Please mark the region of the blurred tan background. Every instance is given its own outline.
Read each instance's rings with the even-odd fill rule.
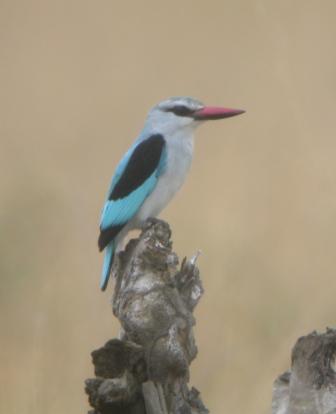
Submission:
[[[112,289],[103,295],[98,288],[102,258],[96,244],[100,211],[115,165],[141,129],[146,113],[156,102],[173,95],[192,95],[207,103],[247,109],[245,116],[207,124],[198,131],[194,164],[183,189],[162,215],[173,227],[175,249],[181,257],[203,250],[199,262],[206,293],[198,308],[196,334],[200,352],[192,367],[192,384],[201,390],[205,403],[213,413],[269,413],[273,380],[289,366],[290,350],[297,337],[312,330],[335,325],[336,159],[335,119],[336,99],[336,1],[330,0],[149,1],[133,2],[71,0],[41,1],[0,0],[0,178],[1,364],[0,413],[85,413],[88,407],[82,381],[93,374],[89,353],[119,332],[117,322],[112,317],[109,301]]]

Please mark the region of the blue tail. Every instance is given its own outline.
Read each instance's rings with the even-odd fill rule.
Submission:
[[[101,278],[100,285],[101,290],[103,291],[106,289],[108,282],[110,274],[114,256],[115,245],[114,241],[112,241],[106,246],[105,250],[105,254]]]

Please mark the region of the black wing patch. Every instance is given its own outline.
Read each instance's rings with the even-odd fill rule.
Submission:
[[[99,251],[101,251],[108,245],[110,241],[114,239],[120,231],[121,231],[125,224],[120,224],[122,225],[116,225],[109,227],[108,228],[104,230],[100,230],[99,238],[98,239],[98,243]]]
[[[158,167],[162,153],[165,144],[165,140],[161,134],[155,134],[138,144],[138,145],[134,150],[122,175],[114,187],[108,200],[117,200],[125,197],[140,186],[155,170]]]

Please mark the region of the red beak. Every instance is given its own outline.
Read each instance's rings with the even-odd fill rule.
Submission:
[[[244,110],[225,108],[219,107],[204,107],[194,113],[193,118],[196,120],[201,120],[199,121],[208,120],[213,120],[226,118],[235,116],[241,114],[245,112]]]

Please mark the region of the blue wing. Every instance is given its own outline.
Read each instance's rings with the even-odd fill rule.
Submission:
[[[146,199],[155,187],[158,179],[164,170],[166,159],[166,154],[165,141],[162,135],[156,134],[146,139],[139,142],[127,152],[119,164],[114,175],[102,213],[100,225],[100,236],[98,242],[100,250],[103,250],[117,235],[128,221],[132,219]]]
[[[158,179],[164,170],[166,161],[166,149],[164,137],[158,133],[145,139],[140,139],[136,143],[125,155],[119,164],[114,175],[102,213],[100,225],[100,235],[98,240],[99,250],[106,248],[100,286],[102,290],[106,289],[113,261],[115,248],[115,238],[122,229],[135,215],[145,200],[154,189]]]

